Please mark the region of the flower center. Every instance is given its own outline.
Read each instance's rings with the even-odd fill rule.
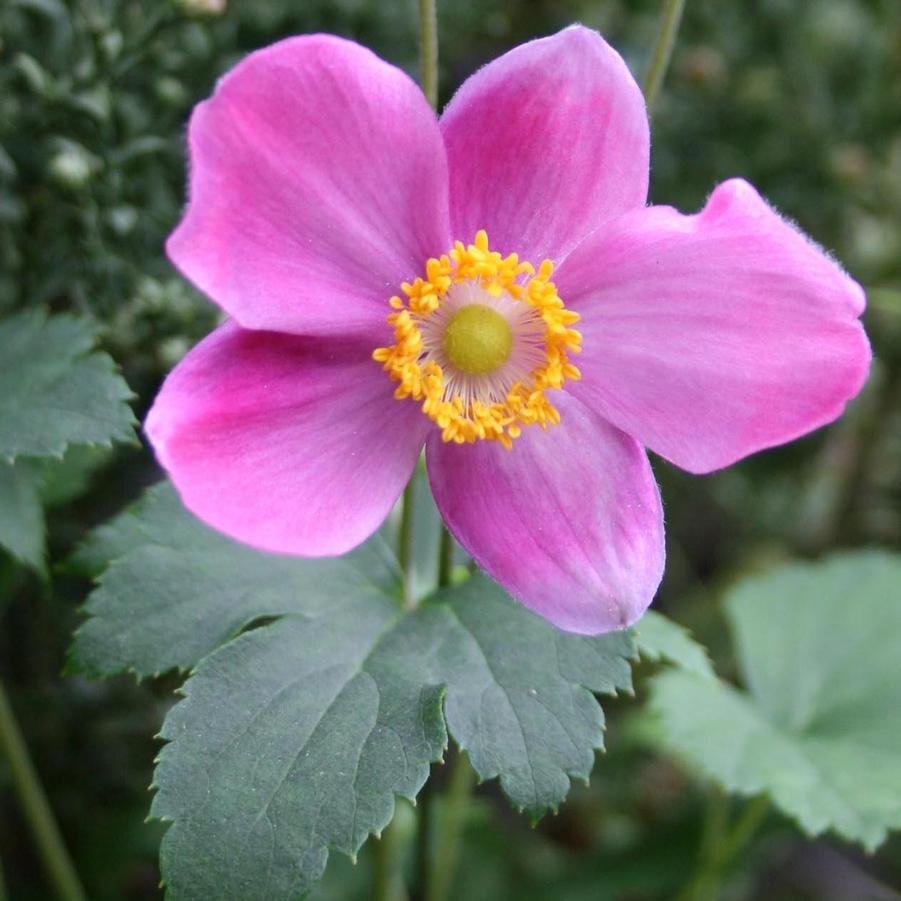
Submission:
[[[507,319],[495,309],[484,304],[474,303],[461,308],[454,314],[444,331],[443,344],[449,360],[462,371],[471,375],[482,375],[492,373],[508,360],[513,344],[513,334]]]
[[[570,327],[579,320],[578,314],[566,309],[551,279],[553,263],[545,259],[538,268],[512,254],[505,257],[489,248],[486,231],[478,231],[474,243],[466,246],[458,240],[449,254],[427,260],[425,275],[401,286],[404,297],[391,296],[388,323],[394,330],[395,344],[375,349],[372,356],[398,385],[394,397],[421,402],[422,411],[441,428],[443,440],[462,444],[494,439],[509,449],[525,427],[538,424],[543,430],[560,422],[560,415],[547,396],[548,391],[562,389],[566,380],[578,380],[580,372],[569,360],[569,354],[581,351],[582,334]]]

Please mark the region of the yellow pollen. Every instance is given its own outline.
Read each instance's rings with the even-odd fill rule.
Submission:
[[[509,358],[513,343],[513,335],[509,324],[502,314],[483,304],[469,304],[455,313],[445,329],[443,341],[449,359],[464,372],[475,375],[492,373]]]
[[[426,261],[425,276],[401,285],[402,294],[389,298],[392,311],[386,320],[394,332],[395,344],[375,349],[372,356],[397,384],[395,398],[419,401],[423,412],[441,428],[443,440],[460,444],[493,439],[510,449],[525,427],[538,424],[543,430],[560,422],[560,415],[545,393],[581,376],[568,357],[581,350],[582,335],[572,327],[580,317],[565,307],[551,278],[554,266],[546,259],[536,268],[513,253],[505,257],[489,248],[487,233],[481,229],[470,246],[457,241],[449,254]],[[458,291],[468,291],[473,302],[461,302]],[[442,329],[438,348],[432,340],[436,328]],[[531,367],[522,372],[515,367],[525,359]]]

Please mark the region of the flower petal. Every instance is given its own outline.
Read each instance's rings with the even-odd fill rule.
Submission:
[[[213,97],[195,108],[189,131],[191,165],[190,202],[184,218],[166,245],[170,257],[182,272],[245,327],[309,334],[339,333],[383,327],[389,298],[402,281],[420,272],[426,259],[445,252],[448,246],[446,159],[435,117],[417,86],[405,74],[357,44],[329,35],[290,38],[250,55],[220,82]]]
[[[447,149],[451,188],[451,222],[454,238],[470,242],[478,229],[486,229],[492,245],[505,253],[515,252],[536,264],[546,257],[559,262],[576,243],[600,223],[646,203],[649,167],[649,127],[642,94],[621,57],[594,31],[574,25],[553,36],[523,44],[484,67],[465,82],[443,113],[440,124]]]
[[[561,424],[544,431],[537,427],[527,428],[509,452],[496,442],[480,441],[473,445],[444,444],[436,432],[427,443],[428,472],[434,498],[451,532],[484,570],[526,606],[562,629],[590,635],[619,629],[633,623],[650,604],[662,577],[664,561],[663,522],[659,493],[644,451],[636,442],[595,415],[566,392],[555,392],[553,401],[562,414]]]
[[[241,541],[264,550],[307,556],[338,555],[351,549],[375,531],[387,515],[413,471],[429,424],[415,404],[394,400],[392,384],[369,357],[370,349],[364,345],[335,347],[320,339],[244,330],[227,323],[194,348],[167,378],[144,425],[162,465],[166,468],[187,507],[208,524]]]
[[[668,207],[653,207],[608,224],[577,248],[555,275],[558,288],[567,305],[580,313],[584,350],[576,361],[584,377],[571,390],[608,420],[678,466],[698,474],[721,468],[755,451],[791,440],[837,418],[865,381],[870,361],[869,345],[858,318],[866,302],[862,290],[825,253],[774,212],[747,182],[735,180],[719,185],[700,214],[686,216]]]

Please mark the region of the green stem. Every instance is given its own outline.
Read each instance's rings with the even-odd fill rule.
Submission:
[[[373,843],[374,859],[374,867],[372,901],[405,901],[407,896],[399,871],[399,863],[402,852],[402,844],[398,829],[396,811],[395,818],[386,828],[379,839]]]
[[[451,585],[451,580],[453,565],[454,540],[447,528],[442,523],[441,530],[439,553],[438,580],[438,587],[443,588]]]
[[[435,0],[419,0],[419,33],[420,79],[422,91],[433,110],[438,108],[438,13]],[[388,827],[375,847],[375,871],[372,897],[380,901],[394,901],[407,895],[400,877],[400,842],[396,833],[397,812],[394,820]],[[404,579],[404,605],[409,608],[414,603],[410,595],[410,559],[413,540],[413,526],[414,474],[404,491],[397,556]],[[429,803],[431,794],[427,782],[419,795],[417,857],[417,879],[428,871],[429,826],[430,818]],[[442,527],[441,548],[438,579],[440,584],[445,568],[444,536],[448,532]],[[450,584],[450,566],[448,562],[446,584]]]
[[[34,767],[3,687],[0,682],[0,751],[7,759],[12,782],[20,805],[50,878],[61,901],[85,901],[85,895],[66,849]]]
[[[0,901],[8,901],[8,894],[6,889],[6,885],[3,872],[2,863],[0,861]]]
[[[730,807],[730,799],[726,792],[719,786],[715,785],[710,792],[704,812],[699,858],[702,861],[708,861],[712,858],[719,843],[728,826]]]
[[[736,856],[752,838],[762,824],[769,809],[769,802],[767,796],[759,796],[747,805],[741,815],[728,831],[721,831],[715,839],[708,855],[702,861],[697,873],[678,895],[675,901],[714,901],[719,895],[718,891],[723,872]]]
[[[423,787],[418,796],[416,807],[417,817],[416,848],[414,882],[415,892],[414,897],[419,901],[425,898],[432,868],[431,852],[433,841],[433,809],[435,792],[430,778]]]
[[[373,843],[373,875],[372,898],[376,901],[405,901],[407,896],[400,871],[400,865],[403,849],[397,825],[397,810],[395,817],[384,830],[380,838]],[[417,474],[415,470],[403,492],[397,551],[402,580],[404,605],[408,610],[416,606],[411,589],[410,568],[412,553],[413,515]]]
[[[439,839],[435,849],[434,860],[427,886],[425,901],[444,901],[448,898],[459,858],[468,801],[475,782],[475,774],[466,754],[461,751],[456,754],[450,779],[444,800]]]
[[[398,560],[402,574],[404,606],[410,609],[414,604],[410,582],[410,566],[412,550],[412,533],[415,492],[416,473],[414,472],[403,493],[399,534],[398,541]]]
[[[432,109],[437,109],[438,99],[438,34],[436,0],[419,0],[421,87]]]
[[[644,91],[649,117],[653,114],[654,106],[670,62],[685,4],[685,0],[664,0],[664,6],[657,41],[653,52],[649,69],[645,80]]]

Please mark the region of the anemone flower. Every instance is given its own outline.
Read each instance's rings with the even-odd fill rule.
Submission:
[[[209,525],[265,551],[315,557],[343,554],[374,533],[395,503],[424,449],[434,499],[450,531],[483,569],[521,602],[562,629],[596,634],[631,624],[650,604],[663,574],[664,534],[661,502],[645,447],[691,473],[712,472],[758,450],[786,442],[835,419],[866,378],[871,353],[859,320],[865,295],[840,267],[740,179],[720,184],[697,215],[648,204],[649,128],[643,96],[622,59],[596,32],[577,26],[518,47],[471,76],[438,119],[410,77],[355,43],[324,34],[291,38],[248,56],[193,113],[190,128],[190,204],[166,248],[174,264],[231,318],[191,351],[168,377],[148,417],[146,431],[188,508]]]

